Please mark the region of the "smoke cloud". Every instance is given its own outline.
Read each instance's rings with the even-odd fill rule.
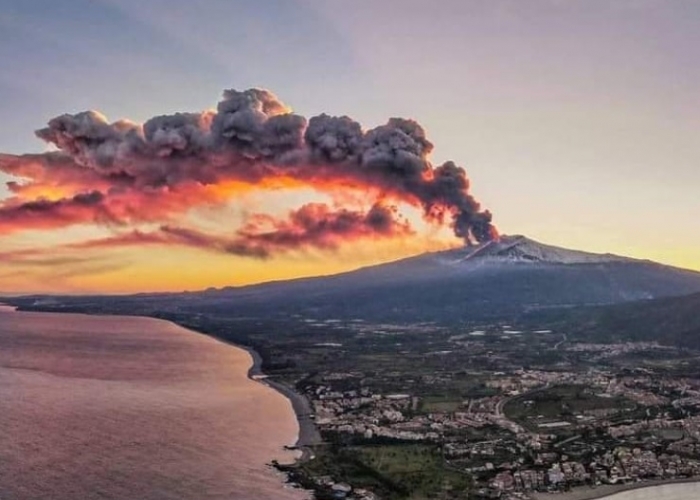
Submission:
[[[376,204],[366,213],[344,209],[333,211],[327,204],[306,204],[298,210],[291,212],[287,220],[278,220],[262,215],[252,218],[244,227],[237,231],[237,237],[224,247],[227,252],[252,256],[265,257],[278,251],[307,248],[311,247],[333,249],[337,248],[343,240],[367,237],[382,238],[411,235],[413,231],[408,223],[399,219],[396,208]]]
[[[97,191],[92,191],[78,194],[72,197],[52,201],[44,199],[14,204],[8,203],[0,207],[0,234],[14,231],[20,229],[48,229],[58,226],[86,222],[103,223],[116,222],[107,208],[103,205],[104,195]]]
[[[312,203],[290,212],[286,219],[279,219],[263,214],[253,215],[247,223],[231,235],[211,234],[198,230],[179,226],[163,225],[156,230],[149,231],[133,230],[112,236],[65,245],[54,250],[66,249],[71,250],[99,249],[132,246],[157,245],[175,245],[209,250],[221,253],[264,259],[281,252],[314,248],[337,249],[346,239],[361,238],[380,239],[412,235],[413,231],[407,221],[402,219],[395,208],[376,204],[367,212],[340,209],[336,210],[324,204]],[[17,252],[0,253],[0,260],[19,257]],[[41,250],[34,250],[27,254],[33,256],[46,254]]]
[[[35,134],[58,150],[43,154],[23,155],[0,155],[0,171],[25,180],[7,183],[12,196],[0,202],[0,233],[31,229],[50,229],[76,224],[107,224],[126,227],[145,222],[162,223],[160,230],[153,234],[133,229],[132,241],[181,244],[258,257],[290,249],[335,248],[351,238],[405,237],[413,233],[408,223],[400,218],[395,204],[408,204],[420,208],[426,220],[437,225],[450,224],[456,236],[468,243],[483,242],[498,237],[489,213],[472,197],[466,171],[452,162],[434,166],[429,159],[433,146],[420,124],[411,119],[391,118],[383,125],[367,130],[350,117],[321,114],[308,119],[293,112],[272,93],[258,88],[243,91],[225,90],[215,111],[155,116],[141,125],[124,120],[111,123],[96,111],[60,115]],[[264,191],[274,184],[308,186],[339,200],[346,189],[361,191],[370,208],[330,206],[310,203],[289,214],[289,219],[277,220],[265,215],[253,216],[224,240],[189,229],[182,229],[179,219],[195,206],[228,202],[232,194],[221,189],[233,183]]]

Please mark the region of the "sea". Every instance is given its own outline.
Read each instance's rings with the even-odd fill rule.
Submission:
[[[700,500],[700,483],[694,482],[684,483],[668,484],[643,488],[627,491],[604,497],[598,500]]]
[[[0,500],[42,500],[111,499],[128,500],[239,499],[252,500],[308,498],[305,492],[286,486],[283,476],[267,465],[273,460],[292,462],[297,453],[283,449],[297,440],[298,425],[289,400],[269,387],[246,377],[253,360],[247,352],[165,321],[147,318],[18,312],[4,306],[0,310]]]

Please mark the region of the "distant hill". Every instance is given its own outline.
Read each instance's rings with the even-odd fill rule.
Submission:
[[[700,345],[700,292],[680,297],[672,297],[628,303],[555,312],[544,316],[536,315],[529,319],[536,325],[548,324],[569,333],[576,338],[593,342],[628,341],[656,341],[662,344],[698,349]]]
[[[149,314],[155,311],[175,311],[230,316],[288,316],[293,315],[400,322],[430,321],[449,322],[475,321],[517,317],[527,312],[577,306],[613,304],[700,292],[700,273],[650,262],[607,254],[594,254],[542,244],[523,236],[506,236],[499,241],[447,251],[426,254],[336,275],[178,294],[161,294],[106,298],[61,298],[55,305],[94,308],[110,311],[116,307]]]

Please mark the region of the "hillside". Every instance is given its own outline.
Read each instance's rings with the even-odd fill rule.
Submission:
[[[142,295],[126,297],[93,297],[49,299],[39,298],[41,307],[71,307],[75,309],[112,311],[116,309],[149,314],[166,311],[208,314],[231,317],[286,317],[295,316],[401,322],[432,321],[447,323],[515,318],[527,312],[577,306],[613,304],[700,292],[700,273],[609,254],[594,254],[545,245],[522,236],[506,236],[499,241],[447,251],[426,254],[341,274],[190,293]],[[25,305],[36,299],[22,301]]]
[[[568,331],[578,339],[596,342],[624,341],[628,340],[641,341],[657,341],[664,344],[696,349],[700,347],[700,292],[686,296],[672,297],[599,307],[593,307],[555,313],[547,316],[534,315],[529,319],[540,326],[545,318],[549,324],[563,331]]]

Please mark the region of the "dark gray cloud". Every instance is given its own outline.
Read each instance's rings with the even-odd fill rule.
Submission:
[[[420,124],[411,119],[391,118],[385,124],[365,131],[358,122],[346,116],[336,117],[323,114],[307,119],[292,112],[271,92],[259,88],[242,91],[225,90],[215,112],[179,113],[154,117],[140,125],[125,121],[111,123],[95,111],[62,115],[49,121],[48,126],[36,132],[39,137],[57,147],[62,152],[22,157],[0,157],[0,170],[22,175],[41,185],[74,183],[77,197],[98,188],[104,197],[103,211],[109,211],[113,193],[121,193],[119,213],[135,213],[124,205],[124,193],[130,190],[152,197],[181,193],[186,200],[187,186],[215,184],[231,180],[264,186],[266,181],[276,178],[291,178],[300,183],[328,191],[352,187],[376,194],[379,201],[388,198],[421,207],[427,220],[451,225],[456,235],[466,241],[486,241],[497,236],[489,213],[472,197],[466,171],[451,161],[435,167],[429,159],[433,146]],[[23,188],[18,184],[10,187],[20,194]],[[5,208],[0,205],[0,221]],[[80,198],[69,203],[80,204]]]

